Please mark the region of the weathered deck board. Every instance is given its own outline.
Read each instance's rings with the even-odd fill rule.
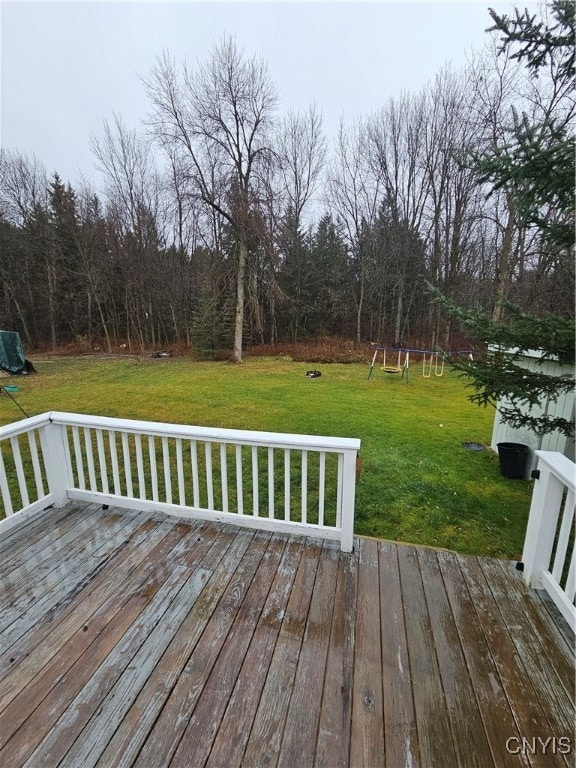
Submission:
[[[279,753],[275,757],[280,768],[290,768],[296,764],[305,765],[313,765],[321,706],[310,708],[310,701],[315,700],[319,705],[322,699],[322,689],[325,676],[335,591],[337,582],[339,554],[336,549],[324,547],[321,556],[300,653]]]
[[[489,642],[478,619],[474,600],[456,558],[450,553],[438,552],[438,559],[452,613],[466,663],[473,691],[476,698],[485,733],[491,749],[493,763],[497,766],[506,765],[531,765],[526,757],[521,755],[515,758],[506,749],[506,742],[509,737],[521,738],[507,695],[511,696],[499,682],[499,674],[497,665],[490,651]]]
[[[238,753],[240,764],[256,768],[270,766],[277,762],[277,757],[284,731],[286,719],[303,639],[322,548],[317,542],[308,542],[304,549],[285,614],[260,698],[252,726],[246,730],[249,735],[244,754]],[[220,743],[220,751],[223,756],[226,750]]]
[[[101,552],[95,550],[93,558],[97,565],[81,563],[69,572],[69,588],[50,591],[33,606],[34,616],[27,611],[0,636],[0,648],[6,649],[0,656],[0,681],[15,669],[15,662],[19,663],[18,672],[21,686],[27,673],[29,682],[56,652],[70,635],[87,621],[110,596],[113,592],[123,589],[127,577],[172,526],[167,520],[161,523],[152,519],[142,521],[136,517],[127,521],[127,525],[107,542]],[[0,702],[4,700],[4,683],[0,682]],[[131,533],[130,539],[126,538],[127,533]],[[34,626],[34,631],[26,631]]]
[[[417,552],[424,590],[444,695],[446,699],[454,746],[458,764],[479,768],[489,768],[493,762],[487,738],[483,728],[479,726],[481,719],[473,685],[467,667],[457,626],[454,621],[443,578],[438,566],[437,552],[421,547]]]
[[[171,600],[170,588],[166,584],[172,567],[167,557],[189,528],[183,524],[174,527],[152,552],[149,561],[142,565],[126,583],[125,592],[113,595],[106,603],[106,609],[74,633],[34,680],[10,704],[9,716],[0,720],[0,744],[4,744],[10,739],[6,762],[17,765],[23,758],[27,759],[41,741],[51,730],[73,700],[94,675],[102,673],[100,669],[120,642],[125,653],[130,653],[132,643],[146,637],[158,619],[152,598],[162,589],[164,600]],[[4,749],[0,749],[0,763],[4,758]]]
[[[505,563],[375,540],[358,539],[353,555],[341,554],[335,544],[214,524],[179,520],[156,514],[71,505],[69,509],[11,531],[1,544],[13,576],[3,563],[1,578],[11,595],[2,595],[9,624],[0,626],[0,764],[8,766],[86,768],[208,766],[212,768],[319,766],[360,768],[520,766],[573,766],[575,756],[539,749],[512,754],[507,740],[568,737],[574,751],[574,656],[540,600]]]
[[[421,765],[416,722],[416,717],[407,642],[407,627],[404,614],[404,607],[398,560],[398,548],[390,542],[378,543],[379,561],[379,592],[381,624],[381,643],[383,663],[382,676],[384,716],[385,751],[385,765]]]
[[[416,549],[412,547],[406,546],[398,549],[398,557],[407,641],[407,649],[413,694],[420,753],[423,765],[441,765],[447,768],[458,765],[450,724],[448,706],[442,685],[437,653],[448,649],[436,649],[433,633],[425,597]]]
[[[103,734],[81,726],[88,720],[92,726],[99,724],[107,733],[110,727],[110,711],[106,709],[103,700],[114,688],[114,704],[121,707],[125,685],[129,680],[134,686],[148,673],[164,647],[163,643],[173,622],[179,622],[183,612],[201,591],[211,573],[198,565],[203,553],[203,548],[191,548],[190,544],[197,539],[197,531],[183,537],[171,554],[176,554],[178,550],[186,558],[189,568],[175,568],[163,582],[159,573],[161,586],[155,594],[149,608],[142,613],[139,620],[140,630],[132,628],[98,668],[96,675],[82,688],[39,747],[38,764],[44,759],[50,764],[60,764],[66,754],[63,764],[83,766],[88,764],[89,756],[84,753]],[[152,580],[157,574],[149,574],[145,588],[149,591]],[[182,592],[186,587],[186,596],[181,599]],[[77,742],[81,729],[83,734]],[[69,752],[73,744],[76,748]]]
[[[0,653],[9,652],[12,657],[14,653],[12,646],[16,645],[15,651],[16,655],[23,655],[22,646],[24,635],[37,623],[46,621],[44,626],[48,627],[57,617],[60,621],[67,604],[73,603],[80,592],[84,603],[91,586],[96,585],[100,573],[104,572],[108,585],[110,577],[110,565],[113,560],[121,558],[123,546],[133,541],[133,532],[139,518],[104,520],[102,527],[107,533],[107,538],[99,537],[97,542],[88,535],[84,537],[85,543],[82,550],[76,550],[76,557],[71,559],[55,549],[53,556],[58,565],[59,578],[41,579],[36,573],[33,560],[26,577],[27,581],[33,583],[38,577],[38,584],[34,592],[34,599],[30,599],[25,605],[20,601],[20,609],[16,611],[16,601],[5,611],[1,613]],[[38,643],[41,638],[35,632],[33,636]],[[0,671],[3,663],[0,659]]]
[[[351,725],[350,765],[383,765],[385,760],[384,743],[384,724],[383,691],[380,683],[382,676],[382,657],[379,589],[373,588],[379,582],[378,555],[378,546],[376,540],[358,540],[357,555],[359,563],[356,614],[357,625],[364,631],[357,631],[355,641],[355,656],[352,705],[354,714]]]
[[[213,548],[214,573],[199,597],[195,600],[182,624],[173,630],[173,639],[157,664],[121,722],[108,745],[101,740],[102,754],[97,763],[101,768],[105,766],[131,766],[135,760],[190,658],[211,616],[251,540],[251,534],[244,532],[225,531],[219,536]]]
[[[288,544],[273,582],[268,599],[264,607],[231,696],[227,702],[226,710],[214,739],[207,764],[215,766],[240,764],[264,684],[269,673],[271,659],[288,609],[288,603],[297,571],[301,561],[302,545],[300,541],[291,540]]]
[[[227,703],[231,695],[260,617],[268,599],[270,589],[284,553],[286,541],[275,539],[271,539],[237,616],[208,678],[202,695],[189,720],[182,738],[179,743],[171,763],[174,768],[187,767],[191,765],[204,765],[210,752],[214,737],[219,728]]]

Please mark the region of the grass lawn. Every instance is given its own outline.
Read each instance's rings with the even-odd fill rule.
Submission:
[[[313,366],[279,358],[248,358],[240,365],[192,362],[183,358],[163,360],[120,358],[47,358],[33,360],[39,375],[4,379],[0,383],[18,384],[20,391],[14,396],[29,415],[55,410],[199,425],[355,437],[361,438],[362,475],[357,487],[355,533],[452,549],[466,553],[512,558],[521,554],[532,489],[530,481],[507,480],[500,475],[497,456],[491,451],[473,452],[463,449],[462,442],[477,442],[489,447],[494,411],[478,408],[467,400],[468,390],[462,380],[449,371],[441,377],[422,378],[420,364],[411,368],[409,382],[376,369],[371,380],[367,381],[369,365],[345,364],[320,365],[321,378],[307,379],[304,372]],[[0,425],[21,419],[22,414],[4,393],[0,398]]]

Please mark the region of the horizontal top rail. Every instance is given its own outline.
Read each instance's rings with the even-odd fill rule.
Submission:
[[[539,459],[539,469],[545,467],[551,471],[555,476],[559,478],[566,487],[573,491],[576,491],[576,487],[575,466],[573,462],[565,456],[555,451],[549,451],[537,450],[536,453]]]
[[[122,431],[151,435],[175,437],[261,446],[303,447],[309,450],[330,451],[359,450],[361,443],[360,439],[273,432],[205,427],[173,424],[60,412],[51,412],[43,415],[52,423],[73,426]]]
[[[44,413],[39,415],[16,421],[4,426],[0,426],[0,440],[10,438],[44,426],[50,422],[50,413]]]

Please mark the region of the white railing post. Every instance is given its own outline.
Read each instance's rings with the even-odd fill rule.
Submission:
[[[344,451],[343,456],[342,481],[340,490],[341,494],[341,551],[346,552],[352,552],[353,548],[353,541],[355,505],[356,463],[356,450],[351,451]]]
[[[535,482],[522,557],[524,567],[523,576],[528,585],[536,589],[542,588],[541,573],[549,568],[564,488],[564,484],[551,470],[545,463],[540,462],[539,477]]]
[[[40,438],[49,491],[54,497],[52,505],[57,508],[64,506],[68,500],[67,491],[72,484],[71,477],[71,469],[69,461],[69,453],[66,449],[66,425],[51,423],[51,421],[40,429]]]

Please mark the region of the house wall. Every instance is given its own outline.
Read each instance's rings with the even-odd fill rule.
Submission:
[[[541,437],[533,431],[525,427],[515,428],[503,422],[498,408],[504,407],[510,402],[504,399],[499,402],[494,421],[491,443],[491,448],[496,452],[498,443],[505,442],[520,443],[528,446],[531,450],[531,458],[527,472],[527,477],[538,462],[533,451],[540,450],[558,451],[574,461],[575,457],[574,438],[568,438],[559,432],[549,433]],[[543,372],[549,375],[559,375],[572,372],[573,368],[553,361],[539,362],[541,354],[536,350],[528,350],[514,362],[530,370]],[[575,408],[575,393],[572,391],[562,396],[555,402],[548,403],[547,411],[550,416],[559,416],[574,421],[576,413]],[[533,407],[531,411],[533,415],[541,415],[545,409],[545,404],[541,407]]]

